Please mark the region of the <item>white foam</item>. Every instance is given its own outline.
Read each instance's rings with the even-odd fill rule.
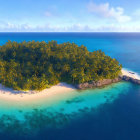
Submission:
[[[140,80],[140,75],[137,73],[127,69],[123,68],[122,71],[122,75],[125,76],[123,75],[128,76],[135,79]]]

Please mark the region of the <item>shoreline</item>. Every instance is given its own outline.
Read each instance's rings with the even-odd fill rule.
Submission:
[[[117,78],[113,79],[102,79],[98,81],[89,81],[91,82],[82,83],[77,85],[77,88],[82,90],[92,88],[98,88],[103,87],[107,85],[109,85],[113,83],[117,83],[123,81],[125,81],[140,85],[140,77],[137,73],[124,69],[123,70],[122,68],[121,73]]]
[[[0,84],[0,99],[10,101],[8,100],[13,101],[18,101],[16,102],[23,101],[32,101],[46,98],[61,94],[63,94],[74,91],[77,89],[71,85],[64,83],[60,83],[56,85],[49,88],[45,89],[41,91],[30,91],[26,92],[22,91],[18,91],[5,87],[4,86]]]
[[[129,81],[133,83],[135,83],[136,82],[131,79],[139,81],[140,80],[140,76],[137,74],[131,71],[124,69],[122,69],[122,74],[120,80],[119,78],[115,79],[105,79],[101,81],[97,81],[99,82],[95,83],[99,85],[89,87],[90,84],[85,83],[84,82],[81,86],[81,88],[73,87],[75,86],[65,83],[60,83],[56,85],[49,88],[45,89],[41,91],[17,91],[6,87],[0,84],[0,98],[1,100],[10,101],[14,101],[18,102],[23,101],[27,102],[34,101],[41,99],[48,98],[61,95],[65,94],[69,92],[76,91],[78,89],[86,89],[95,87],[96,88],[106,85],[110,85],[110,84],[119,82],[123,80],[125,81]],[[123,79],[123,77],[126,77],[130,79],[126,80],[128,79]],[[107,84],[105,83],[108,82]],[[86,86],[84,85],[86,84]]]

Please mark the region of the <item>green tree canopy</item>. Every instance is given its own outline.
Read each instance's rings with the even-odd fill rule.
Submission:
[[[24,42],[26,41],[20,43],[8,41],[4,46],[0,46],[0,81],[3,85],[19,90],[41,90],[56,84],[62,81],[75,84],[87,82],[92,81],[96,81],[102,79],[113,79],[118,77],[122,67],[117,60],[110,57],[104,54],[101,50],[92,52],[89,52],[85,46],[79,46],[74,43],[68,43],[70,42],[59,44],[55,41],[51,41],[47,43],[43,41],[41,42],[29,41],[31,42]]]

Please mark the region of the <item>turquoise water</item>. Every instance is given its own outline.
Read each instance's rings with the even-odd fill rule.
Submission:
[[[140,128],[140,86],[125,82],[121,82],[119,83],[110,85],[103,88],[98,89],[94,89],[79,91],[70,92],[65,94],[65,96],[60,96],[51,100],[47,99],[39,100],[31,104],[6,102],[7,101],[0,100],[0,138],[5,140],[14,139],[19,139],[50,140],[89,140],[93,139],[98,140],[140,140],[140,133],[139,135]],[[16,41],[20,42],[25,40],[28,41],[33,40],[38,41],[42,41],[56,40],[60,43],[69,41],[70,42],[74,42],[79,45],[83,44],[83,45],[87,46],[88,50],[92,51],[100,49],[110,56],[118,59],[122,63],[124,67],[140,74],[140,62],[139,58],[140,48],[140,34],[128,33],[130,34],[120,33],[0,33],[0,45],[4,44],[8,40]]]

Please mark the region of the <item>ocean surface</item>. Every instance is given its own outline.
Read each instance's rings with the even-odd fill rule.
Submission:
[[[44,99],[40,101],[36,101],[35,103],[25,104],[20,103],[16,104],[9,102],[4,101],[0,99],[0,140],[140,140],[140,86],[131,83],[125,82],[121,82],[119,83],[110,85],[103,88],[86,90],[80,91],[76,91],[72,92],[51,100],[47,99]],[[79,45],[85,45],[89,51],[100,50],[104,51],[108,55],[117,59],[123,66],[123,67],[136,73],[140,75],[140,33],[0,33],[0,45],[2,45],[8,41],[8,40],[20,42],[25,40],[26,41],[47,41],[55,40],[59,43],[68,42],[73,42]]]

